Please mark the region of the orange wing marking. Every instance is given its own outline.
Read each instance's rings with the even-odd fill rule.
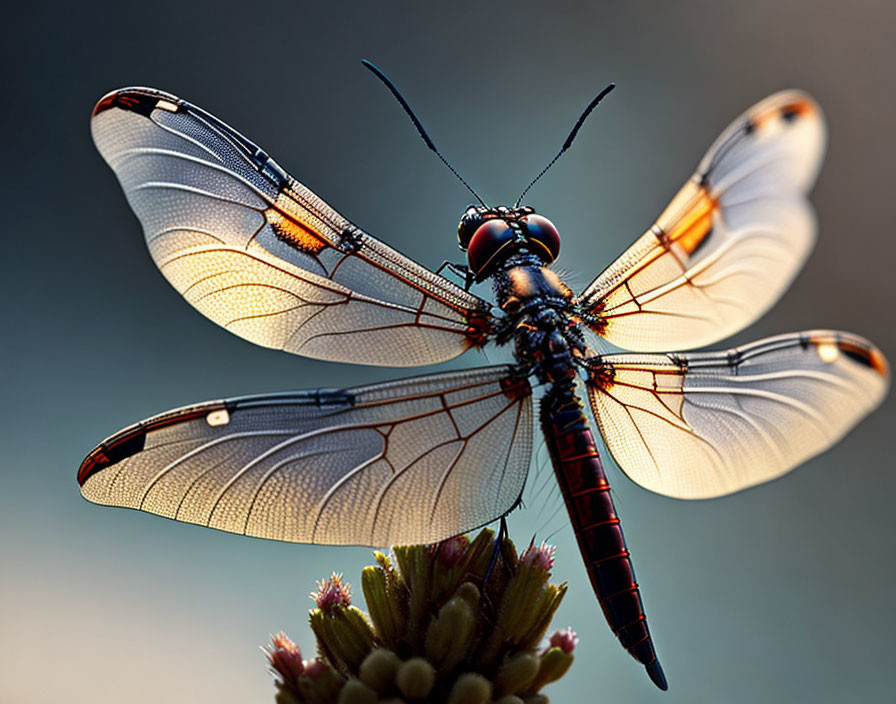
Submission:
[[[748,132],[756,129],[760,129],[769,124],[776,118],[781,118],[789,122],[797,118],[801,118],[814,113],[815,109],[812,103],[807,100],[800,100],[777,106],[755,115],[752,120],[747,123],[747,128]]]
[[[300,203],[287,191],[281,191],[273,205],[264,211],[265,218],[280,239],[308,255],[316,256],[328,248],[334,248],[333,243],[316,229],[296,216],[296,211],[302,208],[309,210],[323,219],[323,214],[319,214],[307,203]],[[466,313],[468,325],[466,332],[466,348],[481,348],[487,341],[492,328],[487,315],[480,311],[465,311],[448,300],[435,299],[453,309]],[[423,296],[417,314],[417,324],[428,300],[433,299],[434,295],[396,270],[384,267],[382,263],[362,253],[353,253],[371,265],[386,272],[419,291]],[[343,252],[343,256],[329,269],[328,278],[333,279],[337,270],[351,254]]]
[[[889,378],[889,365],[882,353],[875,347],[866,347],[839,336],[813,335],[808,338],[809,343],[815,345],[820,358],[824,361],[829,363],[835,361],[840,352],[846,355],[853,360],[862,364],[872,369],[885,378]]]
[[[274,206],[266,209],[264,213],[266,219],[278,237],[301,251],[310,254],[317,254],[329,246],[328,241],[317,231],[288,213],[290,209],[283,205],[282,201],[288,198],[284,193],[280,193]]]
[[[688,181],[656,221],[653,231],[666,250],[671,250],[672,245],[677,244],[689,257],[703,244],[712,230],[713,215],[718,207],[718,201],[710,196],[705,187],[694,181]]]

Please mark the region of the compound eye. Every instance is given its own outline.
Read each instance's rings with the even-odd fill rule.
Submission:
[[[459,245],[462,250],[466,251],[473,236],[477,228],[482,224],[483,220],[481,215],[475,206],[469,206],[463,216],[459,223],[457,232]]]
[[[477,277],[485,276],[485,270],[500,250],[515,239],[515,234],[506,221],[498,218],[494,218],[487,221],[478,227],[470,240],[467,251],[468,263],[471,270]]]
[[[536,245],[536,251],[550,263],[557,259],[560,249],[560,237],[556,228],[550,220],[538,214],[531,214],[522,218],[526,228],[526,237],[529,242]]]

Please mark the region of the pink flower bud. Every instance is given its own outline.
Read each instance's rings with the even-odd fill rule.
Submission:
[[[580,640],[577,635],[569,626],[565,629],[556,631],[550,638],[550,647],[559,647],[565,654],[571,654]]]
[[[450,568],[456,566],[463,557],[469,545],[469,540],[463,535],[450,538],[434,546],[439,563],[446,568]]]
[[[538,547],[535,546],[534,539],[520,557],[520,563],[529,566],[542,569],[547,572],[552,568],[554,560],[555,546],[549,545],[544,542]]]
[[[322,673],[326,670],[326,666],[319,658],[311,661],[307,661],[305,664],[305,675],[309,677],[313,681],[318,679]]]
[[[343,582],[341,574],[334,573],[329,579],[317,581],[318,591],[311,594],[316,603],[318,608],[327,613],[338,607],[348,607],[351,603],[351,586],[348,582]]]
[[[277,635],[272,637],[272,645],[270,649],[264,651],[270,662],[274,672],[279,676],[286,687],[294,692],[298,692],[298,679],[303,673],[305,669],[298,646],[288,638],[282,631]]]

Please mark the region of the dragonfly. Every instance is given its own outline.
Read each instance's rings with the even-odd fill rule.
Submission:
[[[667,689],[588,411],[615,462],[630,479],[648,490],[679,499],[704,499],[730,494],[781,476],[836,443],[883,400],[889,385],[888,361],[874,345],[856,334],[820,329],[780,335],[728,350],[688,352],[730,337],[762,316],[786,290],[812,249],[817,229],[807,195],[818,173],[827,137],[822,112],[812,97],[795,89],[776,93],[748,109],[724,131],[652,226],[578,295],[552,269],[561,245],[555,225],[519,199],[511,206],[487,206],[444,158],[393,84],[374,65],[364,62],[397,97],[425,142],[480,201],[463,211],[457,237],[468,263],[448,265],[452,279],[415,262],[352,223],[284,170],[267,152],[205,110],[161,90],[131,86],[105,95],[93,110],[91,129],[98,150],[114,171],[143,229],[150,254],[166,279],[202,314],[245,340],[307,357],[353,364],[405,367],[436,364],[489,344],[510,348],[514,363],[443,372],[351,388],[267,394],[210,401],[162,413],[115,433],[90,452],[77,472],[81,493],[93,503],[136,509],[237,534],[284,541],[332,545],[434,544],[501,519],[520,505],[532,456],[537,388],[538,422],[596,596],[611,630],[659,688]],[[533,183],[569,148],[584,120],[613,85],[592,100],[557,155]],[[493,302],[470,292],[475,284],[492,284]],[[628,352],[595,353],[599,342]]]

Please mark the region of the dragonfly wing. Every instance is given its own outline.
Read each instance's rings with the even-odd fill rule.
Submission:
[[[210,114],[174,96],[151,89],[129,87],[110,94],[97,103],[91,125],[96,146],[117,175],[130,204],[142,224],[151,256],[171,284],[200,312],[237,335],[261,345],[311,357],[353,363],[398,366],[422,365],[450,359],[486,341],[491,305],[359,230],[286,172],[261,149]]]
[[[527,476],[532,444],[532,397],[528,382],[513,377],[510,367],[502,366],[446,373],[350,389],[266,395],[206,403],[165,413],[128,428],[105,441],[86,458],[78,474],[83,496],[96,503],[143,510],[170,518],[257,537],[304,543],[382,545],[394,543],[432,543],[476,528],[506,514],[518,500]]]
[[[773,337],[725,352],[697,353],[688,355],[614,354],[594,358],[593,374],[587,383],[591,406],[606,443],[617,464],[636,483],[658,493],[687,500],[725,495],[778,477],[839,441],[854,425],[881,403],[889,384],[888,364],[879,350],[859,336],[831,331],[811,331]]]
[[[783,91],[764,100],[739,117],[715,142],[695,172],[653,226],[588,286],[575,302],[589,327],[619,347],[640,351],[697,348],[724,339],[751,324],[777,301],[801,268],[815,240],[815,220],[805,195],[814,182],[823,154],[826,135],[820,107],[808,96],[798,91]]]

